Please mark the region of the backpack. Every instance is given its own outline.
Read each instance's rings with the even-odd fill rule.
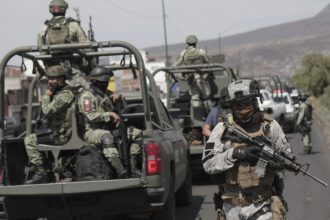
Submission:
[[[196,64],[200,64],[204,63],[203,60],[203,58],[201,54],[199,49],[195,48],[188,48],[185,53],[184,56],[184,64],[187,65]]]
[[[107,160],[97,147],[93,145],[89,145],[85,146],[80,149],[76,159],[76,163],[75,170],[76,172],[75,181],[82,181],[103,180],[110,179],[112,176],[112,171]]]
[[[48,26],[43,36],[43,42],[51,45],[56,44],[72,43],[71,42],[71,38],[69,28],[70,22],[78,22],[72,18],[68,18],[62,17],[64,18],[48,20],[44,23]]]
[[[307,106],[306,117],[307,121],[312,121],[312,116],[313,108],[311,104],[307,102],[305,102],[306,106]]]

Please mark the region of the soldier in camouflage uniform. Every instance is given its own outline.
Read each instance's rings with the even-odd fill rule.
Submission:
[[[53,66],[48,68],[46,75],[48,79],[48,88],[45,95],[42,96],[41,109],[49,124],[49,128],[52,130],[52,134],[47,142],[56,145],[63,145],[68,141],[71,135],[72,129],[71,119],[72,115],[72,105],[74,101],[74,95],[65,83],[65,80],[68,74],[67,70],[61,66]],[[24,141],[26,150],[29,158],[30,163],[34,166],[35,172],[31,179],[26,182],[29,184],[44,183],[49,181],[47,172],[46,172],[43,161],[43,157],[36,147],[38,142],[38,138],[37,134],[33,133],[26,137]]]
[[[66,11],[68,7],[68,3],[63,0],[52,0],[49,5],[49,12],[54,16],[49,20],[45,21],[41,31],[38,35],[37,43],[40,48],[43,45],[65,44],[76,43],[85,43],[89,42],[89,41],[84,31],[80,26],[80,22],[70,17],[65,17]],[[62,59],[59,52],[54,51],[50,52],[58,56],[50,60],[45,60],[44,63],[46,67],[54,65],[62,65],[68,68],[72,68],[70,77],[82,77],[84,71],[90,71],[90,65],[94,64],[92,60],[88,61],[84,59],[80,58]]]
[[[287,211],[284,201],[281,196],[283,188],[283,180],[279,177],[283,176],[283,169],[270,163],[267,165],[265,174],[262,177],[256,174],[257,153],[261,150],[258,147],[249,145],[238,140],[234,137],[225,129],[224,122],[219,122],[213,130],[205,146],[202,160],[205,171],[210,174],[224,174],[223,187],[224,191],[221,196],[223,203],[223,209],[226,219],[256,219],[261,220],[280,219],[284,219]],[[229,124],[255,138],[266,136],[274,143],[276,148],[291,152],[291,148],[279,124],[264,112],[261,112],[258,106],[257,97],[260,96],[259,87],[255,80],[244,79],[233,82],[228,86],[228,100],[233,115],[227,119]],[[225,219],[220,214],[217,219]]]
[[[49,11],[53,16],[51,20],[47,20],[44,24],[41,31],[38,36],[38,45],[41,46],[47,44],[47,45],[69,43],[85,43],[89,41],[85,33],[81,27],[80,22],[74,19],[69,17],[67,18],[65,17],[66,11],[68,7],[68,3],[63,0],[52,0],[49,5]]]
[[[120,160],[118,151],[115,145],[113,136],[110,131],[111,127],[118,126],[121,120],[119,116],[114,110],[115,109],[112,98],[105,94],[107,90],[109,79],[111,75],[107,69],[100,67],[95,67],[92,71],[90,76],[91,84],[91,91],[84,89],[79,96],[78,103],[79,112],[83,114],[85,122],[85,126],[84,139],[88,142],[102,147],[104,155],[115,169],[119,178],[123,178],[127,176],[127,172]]]
[[[204,74],[194,73],[194,75],[183,75],[184,79],[186,79],[190,85],[189,88],[189,92],[191,96],[191,100],[192,107],[199,107],[204,106],[207,113],[211,108],[213,103],[209,99],[211,94],[210,85],[208,81],[208,74]],[[207,54],[205,50],[197,48],[196,47],[198,39],[195,35],[190,35],[186,37],[186,42],[188,46],[185,50],[182,51],[173,66],[200,64],[210,63],[210,58]]]
[[[311,131],[312,119],[312,114],[313,108],[311,104],[307,101],[308,95],[304,94],[300,96],[300,99],[301,103],[299,107],[298,118],[296,122],[296,130],[298,130],[302,135],[304,147],[304,153],[309,154],[311,153],[312,149]]]

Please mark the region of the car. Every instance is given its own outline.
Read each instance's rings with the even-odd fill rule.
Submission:
[[[199,169],[204,146],[206,142],[206,137],[202,135],[202,127],[204,126],[208,111],[203,107],[191,107],[191,97],[189,93],[189,88],[190,84],[188,82],[191,77],[195,74],[201,74],[206,78],[210,85],[211,93],[210,97],[204,97],[204,99],[209,99],[216,106],[219,102],[222,88],[226,87],[231,82],[237,79],[237,78],[233,70],[219,63],[211,63],[209,64],[198,64],[158,68],[152,72],[153,77],[157,77],[161,74],[165,74],[167,82],[166,101],[166,106],[173,118],[177,120],[183,129],[184,134],[190,142],[190,148],[191,162],[197,165]],[[192,141],[189,137],[193,131],[193,130],[197,132],[199,137],[198,141]]]
[[[283,126],[284,122],[285,115],[286,111],[286,107],[284,103],[281,103],[275,102],[272,96],[271,92],[265,89],[260,89],[261,98],[262,99],[258,98],[258,102],[260,110],[267,112],[270,115],[276,120],[278,121],[281,126]]]
[[[26,129],[23,133],[27,135],[33,132],[37,122],[31,109],[34,105],[32,97],[44,73],[42,67],[38,66],[38,62],[56,58],[61,54],[65,54],[65,59],[82,58],[89,61],[104,57],[120,56],[124,58],[129,55],[135,60],[135,64],[123,62],[119,65],[111,63],[103,66],[113,71],[116,77],[123,76],[117,82],[126,82],[126,88],[123,84],[116,90],[126,97],[126,103],[119,112],[123,122],[118,132],[121,141],[118,145],[122,160],[126,167],[130,170],[126,129],[131,126],[142,130],[141,176],[133,176],[129,174],[127,178],[120,179],[116,178],[90,181],[79,181],[63,182],[58,178],[59,170],[54,170],[54,180],[48,183],[27,185],[25,182],[27,174],[28,160],[24,145],[24,135],[10,139],[4,135],[6,131],[3,114],[0,114],[0,139],[1,155],[0,172],[1,176],[0,195],[0,205],[7,219],[31,219],[44,218],[51,219],[56,218],[60,219],[73,218],[110,217],[115,216],[123,219],[127,216],[145,216],[151,219],[175,219],[175,205],[187,205],[191,202],[192,194],[191,176],[189,166],[189,160],[190,150],[189,145],[177,121],[173,120],[159,97],[158,89],[151,74],[146,70],[140,53],[132,44],[122,41],[104,41],[79,44],[63,44],[40,47],[36,46],[26,46],[13,49],[6,54],[0,64],[0,77],[3,81],[5,74],[5,70],[12,57],[19,57],[33,61],[36,74],[30,83],[27,115],[26,120]],[[72,134],[70,140],[64,145],[38,144],[37,148],[46,154],[52,165],[58,163],[59,156],[63,153],[78,152],[83,146],[88,145],[80,136],[81,128],[78,124],[77,115],[72,114]],[[4,113],[4,88],[3,85],[0,89],[0,110]]]

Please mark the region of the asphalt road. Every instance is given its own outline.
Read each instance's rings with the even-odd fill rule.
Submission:
[[[308,177],[301,174],[295,175],[286,171],[285,187],[284,194],[289,206],[289,212],[287,216],[289,220],[309,219],[320,220],[330,220],[330,186],[325,187]],[[330,146],[326,144],[322,132],[323,126],[319,123],[315,122],[312,132],[313,148],[313,152],[309,155],[302,154],[303,150],[301,138],[300,134],[291,134],[287,135],[294,152],[297,156],[297,161],[302,164],[310,162],[309,172],[328,183],[330,183]],[[210,220],[215,219],[214,207],[212,197],[213,197],[213,193],[217,191],[217,185],[212,183],[209,177],[201,172],[193,171],[193,201],[191,205],[187,207],[177,207],[177,220]]]

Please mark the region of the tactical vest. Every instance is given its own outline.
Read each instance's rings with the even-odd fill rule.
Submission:
[[[73,99],[72,102],[69,108],[60,112],[56,114],[52,114],[49,119],[50,124],[50,128],[54,131],[55,137],[55,144],[63,144],[67,142],[71,135],[72,131],[72,124],[73,104]],[[64,93],[72,92],[66,88],[64,88],[56,94],[54,95],[57,96],[61,94]]]
[[[260,186],[264,185],[267,186],[271,185],[274,181],[274,173],[268,169],[266,169],[266,173],[263,177],[259,177],[256,173],[256,165],[248,162],[242,161],[244,162],[237,162],[233,168],[226,171],[225,176],[225,184],[232,185],[230,186],[235,186],[242,189],[251,187]],[[253,138],[261,136],[267,136],[269,131],[265,129],[269,126],[266,126],[273,120],[266,114],[264,114],[263,120],[260,127],[258,131],[251,133],[246,132],[246,131],[233,121],[229,122],[231,124],[236,128],[241,130],[248,134]],[[232,141],[231,148],[240,147],[244,147],[248,144],[238,142]]]
[[[43,43],[52,45],[55,44],[59,44],[72,43],[72,39],[70,35],[70,31],[69,28],[70,22],[77,22],[77,21],[71,18],[70,18],[63,17],[59,18],[48,20],[44,23],[48,26],[43,36]]]
[[[191,47],[193,48],[187,48],[183,58],[184,61],[183,62],[185,65],[200,64],[204,63],[203,57],[199,49],[195,48]]]

